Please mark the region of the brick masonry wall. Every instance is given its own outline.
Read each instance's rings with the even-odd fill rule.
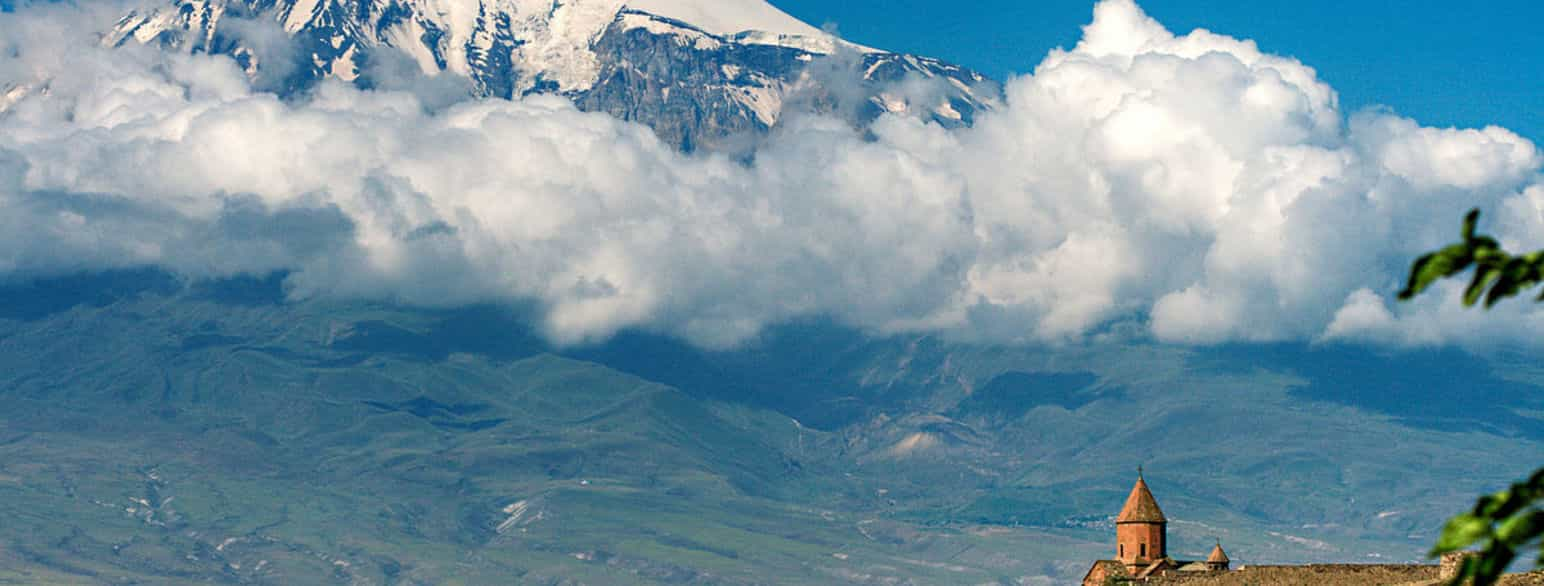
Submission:
[[[1161,558],[1166,555],[1165,526],[1160,524],[1130,523],[1117,525],[1117,557],[1124,563],[1129,564],[1136,560],[1141,559],[1149,561]],[[1141,555],[1141,547],[1144,543],[1148,544],[1146,556]],[[1124,550],[1124,555],[1119,554]]]

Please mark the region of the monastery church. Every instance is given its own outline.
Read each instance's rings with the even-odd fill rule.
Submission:
[[[1474,554],[1467,552],[1456,552],[1443,555],[1439,565],[1409,564],[1347,564],[1255,565],[1231,570],[1230,561],[1219,541],[1204,561],[1183,561],[1169,557],[1167,549],[1167,520],[1139,470],[1138,478],[1116,519],[1115,559],[1095,561],[1082,581],[1083,586],[1104,586],[1134,583],[1183,585],[1189,583],[1227,586],[1271,584],[1314,585],[1349,584],[1398,584],[1402,586],[1443,586],[1456,577],[1466,558]],[[1500,584],[1511,586],[1544,586],[1544,572],[1505,576]]]
[[[1219,542],[1205,561],[1179,561],[1168,556],[1166,546],[1167,521],[1139,470],[1139,477],[1116,520],[1116,559],[1096,561],[1083,580],[1084,586],[1101,586],[1113,580],[1141,580],[1178,573],[1190,574],[1228,571],[1230,561]]]

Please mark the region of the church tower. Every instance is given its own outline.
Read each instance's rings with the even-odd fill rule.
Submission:
[[[1231,561],[1221,547],[1219,541],[1210,554],[1205,562],[1209,570],[1214,571],[1227,571]]]
[[[1139,471],[1139,477],[1116,521],[1117,529],[1117,560],[1134,574],[1154,562],[1166,558],[1166,527],[1167,521]]]

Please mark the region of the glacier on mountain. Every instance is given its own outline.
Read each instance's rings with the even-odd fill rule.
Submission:
[[[717,144],[734,135],[765,130],[776,124],[788,99],[799,93],[816,109],[841,112],[860,121],[885,112],[917,114],[949,127],[969,124],[978,110],[991,107],[994,92],[981,74],[932,59],[890,53],[843,41],[758,0],[173,0],[167,6],[128,13],[103,39],[109,46],[135,41],[179,50],[233,55],[253,76],[265,68],[286,78],[272,81],[271,87],[296,92],[327,76],[369,87],[378,82],[373,72],[392,57],[382,50],[400,50],[425,75],[448,73],[469,79],[476,95],[509,98],[536,93],[560,93],[586,110],[601,111],[651,126],[664,138],[688,150]],[[263,62],[289,56],[264,55],[245,33],[251,22],[276,22],[295,44],[296,64]],[[839,104],[844,94],[808,71],[818,57],[850,63],[851,82],[861,87],[862,104]],[[902,84],[934,86],[935,91],[915,92],[926,104],[901,95]]]

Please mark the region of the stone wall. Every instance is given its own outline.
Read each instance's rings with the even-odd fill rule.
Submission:
[[[1450,580],[1457,576],[1465,560],[1478,555],[1473,552],[1453,552],[1442,555],[1440,566],[1440,573],[1439,578],[1443,580]]]
[[[1148,582],[1152,584],[1171,584],[1189,586],[1239,586],[1268,584],[1274,586],[1355,586],[1405,584],[1430,584],[1438,578],[1439,569],[1437,565],[1370,565],[1314,564],[1298,566],[1246,566],[1237,570],[1193,575],[1173,574]]]

